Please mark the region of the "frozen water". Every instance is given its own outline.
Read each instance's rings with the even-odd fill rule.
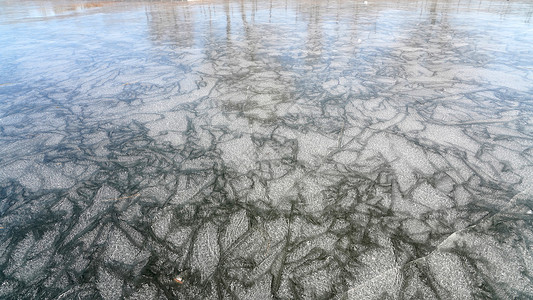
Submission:
[[[98,277],[97,286],[101,296],[103,299],[108,300],[120,299],[122,292],[122,280],[114,275],[112,272],[107,270],[101,267],[98,271]]]
[[[533,107],[531,2],[524,0],[464,0],[288,1],[20,1],[3,0],[0,11],[0,288],[1,299],[412,299],[533,299],[532,271]]]

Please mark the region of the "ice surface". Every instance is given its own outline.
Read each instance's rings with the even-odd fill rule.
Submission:
[[[96,284],[101,295],[103,299],[107,300],[120,299],[122,292],[122,280],[114,275],[112,272],[102,268],[98,269],[98,280]]]
[[[216,268],[219,258],[219,251],[220,251],[217,239],[216,231],[215,227],[211,224],[207,224],[204,228],[202,228],[198,234],[198,237],[196,242],[191,264],[193,268],[199,269],[204,277],[201,279],[205,280],[212,275]]]
[[[11,299],[457,299],[533,299],[532,272],[533,109],[532,104],[531,4],[527,0],[435,1],[225,1],[99,2],[50,0],[46,1],[3,1],[0,16],[0,298]]]

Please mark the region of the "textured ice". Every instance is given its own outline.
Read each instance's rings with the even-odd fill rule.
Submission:
[[[249,135],[244,135],[244,136],[230,140],[220,145],[219,146],[222,152],[222,158],[230,168],[235,170],[241,173],[245,173],[249,170],[254,168],[255,156],[255,147]]]
[[[147,258],[148,257],[147,252],[142,251],[135,245],[129,240],[125,233],[115,228],[109,235],[109,242],[107,247],[106,252],[107,259],[111,262],[117,262],[129,265],[137,263]]]
[[[171,211],[164,211],[159,214],[159,215],[155,217],[154,221],[152,224],[152,229],[154,233],[158,238],[162,239],[166,236],[169,231],[173,216]]]
[[[136,300],[153,299],[157,299],[157,288],[151,285],[146,284],[142,286],[135,293],[125,299],[132,300]]]
[[[96,283],[99,292],[102,298],[106,300],[120,299],[122,295],[122,285],[123,281],[110,271],[103,268],[99,268],[98,273],[98,280]]]
[[[203,277],[202,280],[206,280],[208,277],[212,276],[214,271],[216,270],[217,264],[219,260],[219,253],[220,251],[217,239],[216,228],[211,224],[207,224],[202,228],[198,234],[198,239],[195,244],[194,248],[194,252],[191,263],[193,268],[196,268],[200,270]]]
[[[412,193],[413,201],[423,205],[433,210],[440,209],[444,209],[453,207],[453,201],[448,197],[431,186],[427,183],[422,183],[415,188]]]
[[[248,230],[249,223],[248,219],[246,215],[246,211],[242,210],[232,215],[228,225],[226,228],[225,236],[224,236],[222,244],[226,250],[236,243],[239,238]]]
[[[97,2],[52,0],[35,2],[3,1],[0,16],[0,299],[532,299],[532,271],[533,110],[531,100],[531,5],[527,0],[435,1],[358,1],[316,2],[301,1]]]

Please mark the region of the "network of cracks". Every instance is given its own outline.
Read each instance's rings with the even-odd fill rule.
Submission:
[[[356,4],[360,10],[354,16],[352,2],[319,3],[309,1],[285,3],[236,2],[158,5],[113,6],[113,12],[85,16],[83,30],[74,26],[77,16],[31,23],[43,34],[39,39],[6,43],[5,54],[19,63],[2,65],[12,76],[0,75],[1,81],[16,81],[0,86],[0,195],[0,297],[7,299],[440,299],[524,299],[533,297],[533,134],[532,73],[524,64],[531,60],[531,37],[517,36],[516,28],[531,30],[528,23],[512,19],[503,22],[498,14],[490,11],[478,16],[481,28],[453,12],[471,9],[449,1],[417,1],[421,6],[383,2],[373,10],[372,3]],[[147,37],[138,38],[139,29],[107,37],[123,28],[121,24],[99,22],[102,16],[114,16],[134,28],[147,26]],[[29,29],[11,24],[7,31],[13,35]],[[73,24],[75,34],[69,35],[58,29]],[[45,41],[61,36],[63,41],[51,45]],[[499,42],[507,45],[506,52],[495,49]],[[24,64],[44,66],[29,71]],[[387,18],[390,7],[397,19]],[[80,34],[88,29],[94,37]],[[286,21],[297,15],[294,25]]]

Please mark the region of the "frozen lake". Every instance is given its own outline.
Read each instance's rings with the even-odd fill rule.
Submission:
[[[522,299],[533,298],[533,4],[530,0],[241,1],[150,2],[34,1],[0,0],[0,298],[7,299]]]

